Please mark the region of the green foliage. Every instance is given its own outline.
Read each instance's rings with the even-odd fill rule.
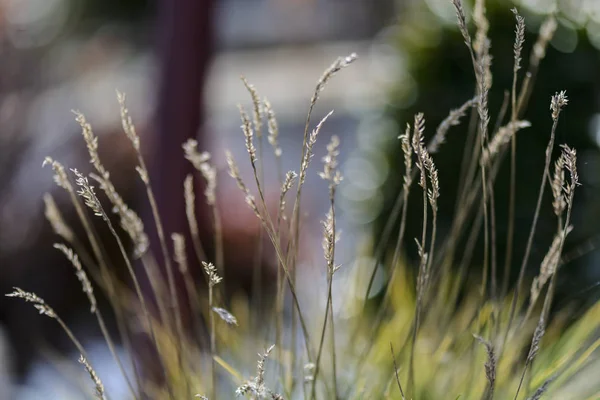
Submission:
[[[72,169],[76,182],[61,163],[47,158],[54,171],[56,184],[67,191],[86,231],[86,238],[76,239],[47,196],[47,217],[65,244],[56,246],[71,260],[117,365],[134,365],[135,374],[128,379],[132,398],[231,398],[234,394],[255,399],[447,399],[594,398],[600,395],[600,383],[572,385],[583,373],[598,373],[593,361],[600,343],[596,336],[600,322],[600,302],[572,322],[570,309],[550,314],[565,241],[572,229],[572,213],[578,181],[576,151],[557,140],[560,116],[569,101],[563,91],[544,101],[549,135],[536,181],[540,186],[536,210],[527,220],[529,237],[514,290],[501,277],[497,258],[494,192],[498,168],[511,150],[517,130],[530,125],[521,115],[527,100],[507,102],[510,118],[497,118],[499,126],[490,125],[488,101],[493,77],[485,11],[475,8],[476,35],[472,35],[460,0],[453,0],[466,48],[460,48],[474,72],[469,85],[476,96],[448,115],[431,136],[425,123],[427,114],[417,113],[400,138],[404,177],[396,176],[395,187],[402,186],[395,210],[385,216],[396,233],[396,242],[378,236],[356,255],[374,254],[351,267],[336,264],[336,188],[343,180],[337,164],[339,138],[332,138],[319,176],[328,182],[329,206],[323,221],[324,306],[300,296],[315,289],[295,277],[299,256],[302,185],[314,177],[309,168],[320,132],[331,112],[316,125],[311,119],[313,109],[328,81],[355,60],[355,54],[337,59],[320,77],[309,105],[298,172],[279,173],[281,193],[276,214],[270,214],[264,197],[263,140],[266,136],[282,172],[277,123],[271,105],[244,79],[253,104],[251,116],[240,106],[242,129],[253,179],[246,183],[231,152],[226,154],[229,172],[273,247],[278,269],[277,292],[267,316],[261,316],[246,297],[225,298],[223,289],[224,249],[219,245],[213,260],[208,258],[199,239],[192,177],[185,180],[185,200],[192,246],[199,265],[203,267],[207,284],[201,288],[191,280],[184,236],[179,232],[164,232],[138,138],[122,94],[118,94],[124,130],[138,156],[137,169],[151,203],[166,274],[157,269],[158,262],[149,251],[142,221],[120,198],[98,156],[98,139],[82,114],[76,113],[95,173],[87,177]],[[454,210],[450,234],[438,237],[438,225],[444,228],[443,187],[446,168],[435,164],[454,137],[445,137],[460,126],[467,132],[466,163],[456,189],[461,188],[460,206]],[[183,144],[182,155],[198,169],[198,174],[207,181],[205,196],[213,216],[215,243],[222,243],[221,212],[215,189],[217,172],[208,153],[199,153],[195,140]],[[134,291],[115,279],[89,220],[100,217],[108,226],[132,277]],[[554,238],[536,273],[537,279],[530,290],[524,274],[541,210],[549,214]],[[10,295],[31,302],[43,314],[57,321],[78,349],[97,398],[104,398],[104,387],[84,349],[53,309],[36,295],[17,289]],[[113,350],[113,340],[95,303],[93,286],[105,290],[113,308],[129,358],[122,361]],[[150,314],[124,242],[128,242],[148,277],[157,312]],[[183,327],[180,299],[173,275],[181,274],[192,315],[189,330]],[[158,353],[155,359],[132,351],[131,334],[141,330]],[[371,290],[380,263],[391,273],[387,284],[373,300]],[[481,275],[468,273],[476,243],[482,248]],[[348,270],[347,290],[333,293],[332,285],[340,268]],[[513,85],[512,98],[529,99],[530,85]],[[553,32],[542,31],[536,43],[544,49]],[[527,71],[535,73],[542,58],[539,48]],[[513,54],[518,66],[522,44],[518,33]],[[149,380],[147,369],[158,370],[165,382]],[[95,192],[96,183],[111,204],[104,205]],[[111,209],[123,230],[121,236],[113,226]],[[403,248],[416,247],[416,257],[406,257]],[[416,231],[405,230],[413,218],[418,221]],[[463,229],[474,227],[463,245]],[[554,150],[561,152],[553,167],[551,161]],[[541,200],[551,191],[552,205]],[[510,66],[517,82],[519,67]],[[460,125],[470,112],[472,123]],[[81,243],[88,240],[92,254]]]

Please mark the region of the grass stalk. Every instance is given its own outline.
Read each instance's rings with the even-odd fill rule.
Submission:
[[[528,263],[539,217],[541,205],[545,190],[547,178],[549,180],[549,169],[552,152],[554,145],[555,137],[559,119],[560,111],[568,102],[564,92],[555,94],[552,99],[553,113],[552,112],[553,123],[547,147],[545,153],[545,162],[533,219],[528,238],[523,258],[520,267],[518,279],[514,289],[509,313],[509,317],[506,330],[504,336],[502,349],[504,348],[515,314],[517,306],[518,298],[521,292],[526,268]]]

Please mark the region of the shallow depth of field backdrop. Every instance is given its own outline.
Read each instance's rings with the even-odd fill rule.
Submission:
[[[319,75],[338,56],[356,52],[360,58],[326,88],[315,112],[316,120],[335,109],[319,141],[325,144],[334,133],[341,138],[340,163],[345,179],[339,189],[339,228],[344,232],[337,251],[337,264],[371,265],[369,249],[358,258],[355,249],[379,237],[402,184],[402,153],[398,136],[416,112],[424,112],[431,128],[472,95],[474,82],[469,56],[457,27],[455,12],[449,0],[211,0],[181,1],[177,8],[167,0],[0,0],[0,294],[8,293],[15,286],[24,287],[46,299],[97,357],[96,368],[109,391],[127,393],[122,380],[116,373],[71,266],[52,247],[52,233],[43,213],[43,193],[54,193],[67,221],[76,222],[65,195],[56,189],[48,169],[40,168],[46,154],[87,172],[87,154],[71,109],[83,111],[100,139],[100,153],[120,194],[135,208],[148,215],[134,167],[136,158],[122,132],[115,88],[124,91],[155,181],[160,207],[168,232],[183,230],[185,221],[181,182],[191,168],[182,156],[181,143],[192,136],[215,155],[222,206],[228,291],[251,293],[256,283],[252,269],[257,237],[257,222],[227,173],[223,150],[227,148],[240,158],[245,154],[236,103],[251,104],[239,77],[242,73],[275,107],[280,124],[282,149],[295,156],[283,159],[284,169],[297,169],[297,148],[301,145],[306,105]],[[556,91],[567,90],[570,102],[562,117],[558,141],[577,148],[582,186],[572,218],[576,229],[567,241],[564,252],[573,258],[558,283],[556,306],[586,307],[598,299],[599,264],[600,202],[600,1],[492,0],[487,2],[492,43],[494,87],[511,88],[514,27],[513,6],[517,6],[527,22],[525,54],[529,53],[544,15],[556,9],[559,24],[544,61],[525,117],[536,124],[519,133],[519,145],[514,259],[522,258],[535,204],[549,126],[549,99]],[[57,366],[72,347],[54,322],[40,317],[29,306],[0,297],[0,399],[61,398],[75,388],[65,377],[74,365]],[[455,202],[464,141],[450,139],[436,161],[442,182],[439,221],[440,239],[448,233]],[[321,249],[321,220],[327,209],[327,193],[316,179],[307,181],[304,210],[308,213],[301,249]],[[496,187],[499,266],[504,264],[509,170],[502,169]],[[539,224],[540,241],[532,250],[532,265],[539,265],[552,239],[554,224],[548,200]],[[267,194],[276,203],[279,194],[274,164],[266,164]],[[408,217],[407,237],[417,237],[421,228],[421,215],[415,212]],[[324,272],[307,257],[300,276],[307,280]],[[494,116],[502,106],[502,90],[492,90],[489,107]],[[372,292],[375,298],[380,295],[388,273],[382,265]],[[471,272],[479,274],[481,252],[476,249]],[[263,291],[273,287],[268,273],[260,284]],[[304,302],[314,301],[309,289],[300,295]],[[415,246],[407,248],[408,257],[417,258]],[[204,233],[210,253],[212,246],[210,233]],[[105,227],[97,223],[101,235],[108,235]],[[324,144],[314,158],[325,156]],[[273,267],[267,253],[263,262]],[[248,181],[252,172],[241,171]]]

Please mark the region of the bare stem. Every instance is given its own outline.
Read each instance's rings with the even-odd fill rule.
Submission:
[[[209,283],[209,313],[210,335],[211,366],[211,398],[216,399],[216,363],[215,359],[216,351],[216,341],[215,328],[213,306],[213,287],[212,283]]]

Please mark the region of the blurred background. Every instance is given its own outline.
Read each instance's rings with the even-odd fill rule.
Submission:
[[[88,154],[71,110],[83,111],[100,140],[100,154],[118,190],[132,207],[147,215],[147,205],[134,168],[136,156],[122,131],[115,89],[124,92],[151,168],[151,175],[167,233],[186,231],[182,185],[185,175],[192,171],[180,147],[187,138],[198,138],[200,149],[212,152],[219,176],[219,207],[223,210],[227,279],[234,289],[248,290],[252,281],[251,260],[258,235],[256,221],[225,169],[224,149],[230,149],[239,161],[245,153],[236,104],[250,108],[250,99],[239,78],[242,74],[272,103],[280,124],[284,169],[298,170],[305,115],[317,79],[334,58],[356,52],[360,59],[333,79],[319,101],[313,121],[335,109],[320,138],[303,202],[308,215],[302,247],[305,251],[303,274],[323,273],[319,263],[321,244],[320,222],[327,209],[327,185],[315,175],[331,134],[341,137],[341,164],[345,179],[339,191],[339,225],[343,232],[337,263],[370,266],[368,249],[357,258],[356,247],[377,240],[401,185],[402,161],[398,135],[415,112],[424,111],[429,133],[452,110],[472,96],[474,81],[468,53],[455,26],[455,13],[448,0],[0,0],[0,292],[8,293],[14,285],[38,294],[62,316],[97,357],[96,367],[110,393],[127,393],[119,376],[111,377],[112,366],[72,269],[51,246],[56,239],[44,217],[43,193],[53,193],[67,221],[78,227],[66,195],[53,183],[50,170],[40,168],[46,155],[89,173]],[[569,265],[560,290],[563,302],[589,303],[599,295],[594,283],[600,278],[599,253],[593,251],[600,213],[600,2],[593,0],[491,0],[487,2],[492,44],[494,82],[489,105],[494,117],[512,80],[513,6],[518,6],[527,24],[524,67],[544,16],[556,11],[559,25],[542,65],[526,117],[533,125],[519,141],[517,225],[515,259],[520,260],[534,205],[551,121],[548,109],[551,94],[566,89],[571,101],[561,120],[558,139],[578,148],[583,188],[576,198],[575,229],[566,248],[582,255]],[[61,377],[70,373],[59,357],[72,349],[55,322],[39,316],[29,305],[1,297],[0,304],[0,399],[62,398],[72,387]],[[463,141],[450,139],[436,159],[442,186],[440,234],[447,232],[454,206]],[[555,229],[549,212],[540,221],[541,244],[534,249],[532,266],[542,259]],[[268,192],[275,202],[279,193],[273,157],[264,158]],[[499,222],[506,220],[507,171],[502,171],[497,189]],[[200,202],[199,220],[210,249],[210,228]],[[407,238],[420,228],[420,216],[409,220]],[[386,273],[382,266],[373,293],[382,288]],[[504,237],[505,225],[499,224],[499,237]],[[250,171],[242,168],[242,175],[250,180]],[[264,264],[274,264],[266,253]],[[315,247],[320,253],[307,255]]]

